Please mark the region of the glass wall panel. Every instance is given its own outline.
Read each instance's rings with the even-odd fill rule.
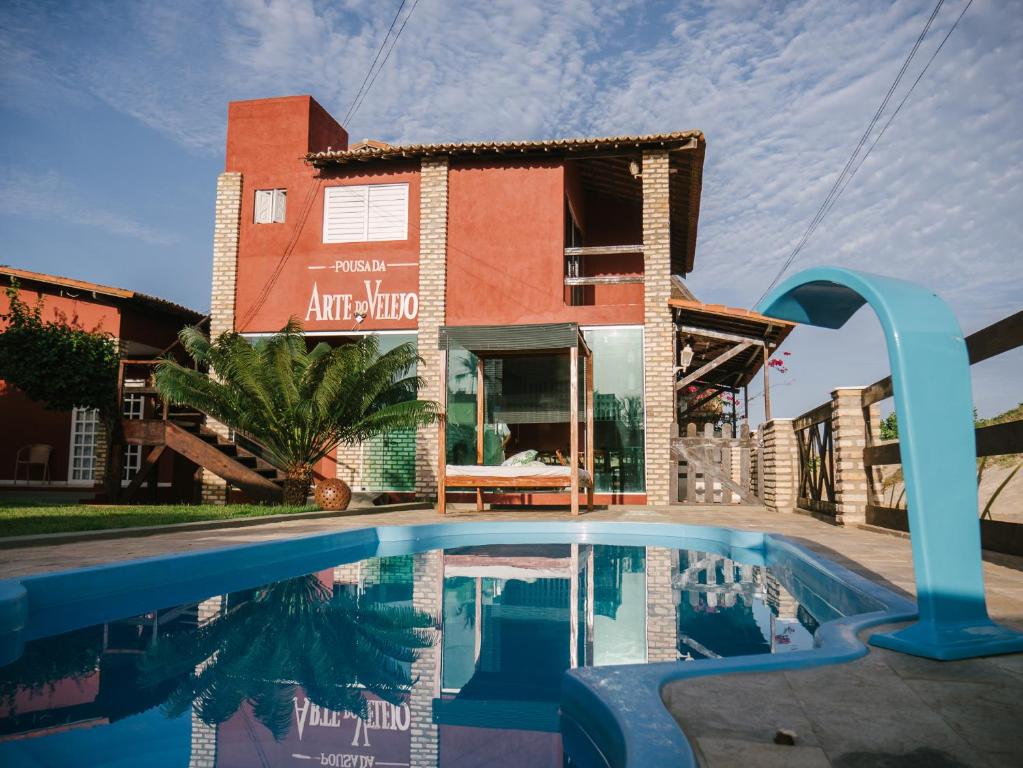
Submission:
[[[476,446],[477,402],[476,396],[477,384],[477,357],[469,351],[462,349],[452,349],[448,354],[447,430],[446,439],[448,464],[467,465],[477,463]]]
[[[486,411],[484,421],[484,464],[497,465],[510,456],[525,450],[537,450],[539,460],[554,463],[559,452],[566,458],[569,453],[569,358],[567,352],[561,355],[513,355],[485,359],[483,367]],[[447,455],[449,464],[475,464],[477,460],[477,421],[478,357],[465,350],[449,351]]]
[[[593,352],[594,368],[594,447],[595,491],[615,493],[643,492],[645,488],[645,421],[643,355],[643,328],[600,328],[585,331],[585,339]]]

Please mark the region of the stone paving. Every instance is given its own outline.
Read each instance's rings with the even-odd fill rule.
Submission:
[[[1023,654],[979,660],[938,663],[873,648],[866,658],[847,664],[807,670],[700,678],[671,684],[662,691],[664,701],[693,744],[704,766],[834,766],[838,768],[896,767],[1023,766]],[[912,595],[914,585],[909,540],[854,528],[838,528],[802,515],[772,514],[761,507],[707,506],[678,508],[615,507],[572,518],[564,511],[532,510],[501,510],[478,513],[457,507],[443,519],[432,510],[354,512],[317,520],[291,521],[216,531],[179,532],[138,538],[73,543],[3,551],[0,578],[114,561],[367,526],[445,522],[573,519],[583,524],[589,520],[704,524],[773,531],[790,536],[811,549],[897,591]],[[984,562],[989,609],[995,620],[1023,630],[1023,563],[999,556],[999,562]],[[795,746],[776,746],[772,740],[777,729],[790,729],[797,734]]]

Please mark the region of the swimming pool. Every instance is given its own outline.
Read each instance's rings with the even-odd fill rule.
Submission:
[[[675,763],[693,760],[684,738],[659,700],[658,690],[668,679],[716,672],[826,663],[863,654],[854,632],[859,627],[913,616],[913,605],[775,535],[679,525],[600,523],[465,523],[368,529],[50,574],[0,583],[0,649],[9,663],[0,669],[0,765],[89,765],[299,766],[649,765],[669,754]]]

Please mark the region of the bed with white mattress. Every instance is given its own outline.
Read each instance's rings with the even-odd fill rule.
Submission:
[[[549,465],[538,461],[526,464],[493,466],[487,465],[446,465],[442,483],[444,487],[457,488],[474,488],[477,492],[477,510],[482,510],[483,503],[482,490],[545,490],[572,489],[572,467],[564,465]],[[578,467],[578,488],[587,492],[587,510],[593,510],[593,483],[589,472]]]

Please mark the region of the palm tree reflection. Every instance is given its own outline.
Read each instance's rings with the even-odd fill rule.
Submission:
[[[279,741],[289,733],[295,689],[300,686],[313,703],[330,710],[367,717],[366,691],[395,705],[406,699],[414,683],[410,668],[420,649],[432,646],[433,617],[409,607],[384,605],[342,592],[335,594],[313,574],[281,582],[253,592],[206,625],[164,636],[139,661],[142,682],[153,687],[167,680],[180,680],[162,707],[171,718],[193,708],[199,718],[209,725],[225,723],[247,701],[255,715]]]

